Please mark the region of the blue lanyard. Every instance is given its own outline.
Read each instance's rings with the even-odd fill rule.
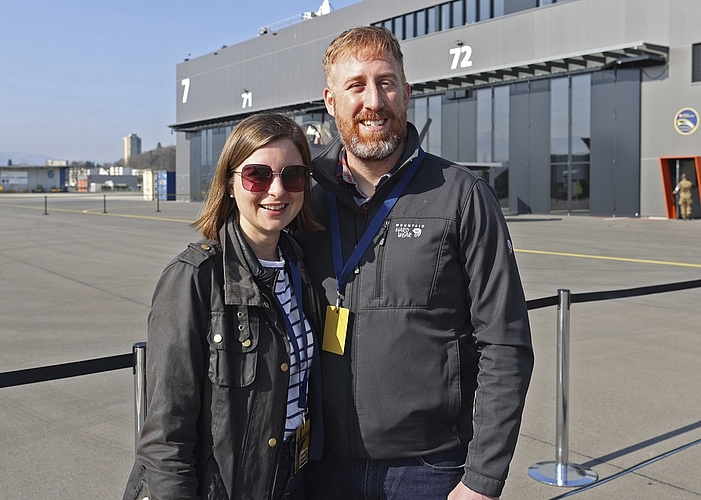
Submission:
[[[311,361],[308,355],[308,346],[307,333],[305,325],[305,317],[303,307],[303,302],[301,276],[294,261],[288,258],[286,254],[282,252],[285,259],[289,264],[292,281],[293,294],[296,300],[302,334],[301,339],[302,346],[300,347],[288,314],[287,315],[274,290],[273,293],[283,314],[289,341],[297,358],[299,369],[300,384],[298,405],[301,410],[306,410],[307,406],[307,395],[309,366]],[[302,353],[304,353],[304,361],[302,358]]]
[[[366,229],[348,260],[344,266],[338,211],[337,198],[329,191],[329,204],[332,239],[333,263],[337,282],[337,306],[341,305],[343,297],[342,291],[352,270],[357,266],[372,240],[416,172],[424,157],[424,150],[419,148],[418,154],[408,167],[404,174],[395,185]]]

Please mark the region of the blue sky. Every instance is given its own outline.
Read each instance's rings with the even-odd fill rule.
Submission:
[[[132,132],[141,137],[143,150],[154,149],[159,142],[164,146],[175,144],[175,137],[167,126],[175,122],[175,65],[188,57],[196,57],[257,36],[257,28],[321,7],[322,0],[201,0],[197,1],[171,0],[10,0],[4,3],[0,17],[0,152],[20,152],[73,161],[113,162],[121,157],[122,138]],[[361,0],[330,0],[331,6],[337,10]]]

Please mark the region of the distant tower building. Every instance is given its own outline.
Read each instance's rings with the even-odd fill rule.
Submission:
[[[127,136],[123,138],[123,154],[124,166],[128,165],[131,157],[137,155],[141,154],[141,139],[134,133],[132,133]]]

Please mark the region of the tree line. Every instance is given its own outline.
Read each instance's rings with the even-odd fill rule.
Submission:
[[[173,145],[162,148],[159,142],[156,149],[152,150],[133,156],[129,159],[128,166],[135,169],[152,170],[158,170],[175,171],[175,165],[176,147]]]

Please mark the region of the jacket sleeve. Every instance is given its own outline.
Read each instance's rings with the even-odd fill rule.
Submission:
[[[472,490],[491,496],[499,496],[503,488],[516,444],[527,390],[533,367],[533,355],[527,307],[507,226],[496,197],[490,187],[484,181],[477,181],[468,197],[461,222],[460,235],[465,255],[465,271],[471,303],[470,310],[476,344],[479,355],[477,382],[473,421],[473,438],[469,444],[463,483]]]
[[[198,266],[199,261],[192,262],[193,249],[189,248],[168,266],[161,276],[154,293],[148,324],[148,341],[146,355],[147,413],[137,451],[137,461],[145,470],[146,481],[151,499],[183,499],[198,498],[198,482],[196,471],[198,432],[198,421],[201,411],[203,381],[207,377],[205,347],[209,321],[209,307],[211,280],[210,266]]]

